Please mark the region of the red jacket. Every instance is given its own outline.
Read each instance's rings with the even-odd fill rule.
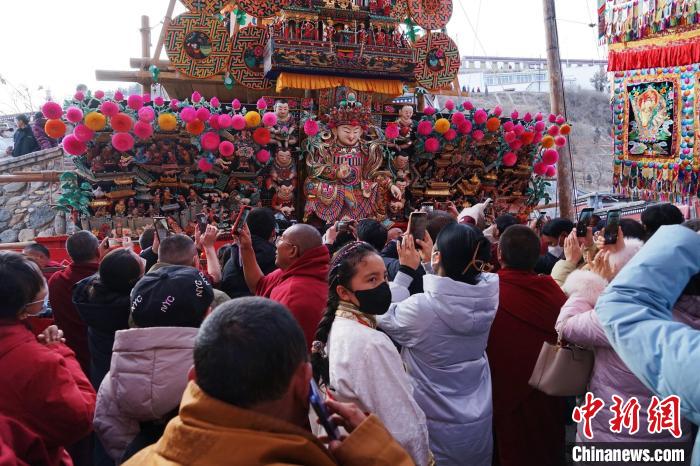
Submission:
[[[89,374],[90,360],[86,325],[81,318],[72,301],[72,291],[75,284],[85,278],[94,274],[98,271],[99,263],[84,263],[82,264],[71,264],[61,271],[54,273],[48,283],[49,287],[49,301],[54,314],[55,323],[64,333],[66,344],[73,351],[85,374]]]
[[[558,464],[564,443],[564,408],[563,399],[546,395],[530,387],[528,382],[544,342],[556,343],[555,322],[567,297],[550,276],[504,268],[498,271],[500,281],[499,306],[490,333],[487,349],[492,378],[494,425],[494,433],[496,437],[496,454],[502,466],[515,465],[549,465]]]
[[[324,245],[307,251],[287,269],[283,270],[279,269],[267,275],[259,281],[256,290],[256,296],[266,297],[281,303],[287,307],[297,320],[303,331],[310,349],[317,327],[327,303],[328,291],[328,277],[330,257],[327,247]]]
[[[22,322],[16,320],[0,322],[0,404],[0,412],[16,420],[38,435],[49,452],[62,453],[63,447],[71,445],[85,437],[91,432],[96,400],[96,395],[88,379],[82,371],[71,350],[63,344],[44,345],[38,342],[35,336]]]
[[[72,466],[73,462],[65,450],[59,449],[48,450],[39,436],[14,419],[0,415],[0,465],[6,466],[15,465],[19,466],[30,465],[63,466]]]

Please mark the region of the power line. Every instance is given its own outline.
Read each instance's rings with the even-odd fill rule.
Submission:
[[[475,29],[473,25],[470,20],[465,8],[464,8],[462,0],[458,0],[458,3],[463,12],[468,24],[472,31],[474,35],[474,37],[476,41],[479,45],[484,55],[485,56],[489,56],[488,55],[485,48],[481,42]]]

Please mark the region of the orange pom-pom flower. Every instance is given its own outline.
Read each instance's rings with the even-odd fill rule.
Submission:
[[[56,119],[49,119],[45,124],[44,130],[49,137],[56,139],[61,137],[65,135],[67,129],[65,124],[62,120]]]
[[[500,124],[500,119],[496,117],[492,117],[488,119],[486,123],[486,127],[489,132],[495,132],[500,128],[501,122]]]

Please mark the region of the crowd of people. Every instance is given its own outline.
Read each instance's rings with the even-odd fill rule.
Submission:
[[[65,241],[70,264],[63,268],[52,262],[47,248],[31,244],[21,253],[0,251],[0,464],[95,465],[197,464],[412,465],[559,465],[565,462],[565,429],[578,398],[549,396],[528,383],[544,343],[569,342],[594,352],[594,362],[587,390],[608,403],[614,395],[647,406],[656,397],[681,396],[682,435],[651,431],[642,415],[638,432],[610,429],[613,412],[604,409],[591,420],[592,439],[578,423],[577,442],[690,441],[700,417],[697,373],[683,369],[700,361],[700,221],[687,221],[673,204],[652,204],[637,221],[622,219],[615,244],[605,244],[605,222],[595,217],[582,236],[572,221],[560,218],[524,225],[508,214],[486,221],[484,203],[461,211],[430,211],[426,233],[421,239],[368,218],[341,229],[337,224],[322,232],[310,225],[296,223],[280,233],[270,209],[254,208],[234,242],[216,250],[217,228],[211,225],[193,237],[173,233],[162,239],[147,229],[140,239],[140,254],[128,239],[113,248],[87,231],[76,232]],[[321,388],[322,406],[310,409],[316,384]],[[340,431],[325,427],[325,415]]]

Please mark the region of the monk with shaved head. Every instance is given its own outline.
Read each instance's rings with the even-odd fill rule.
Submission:
[[[280,268],[267,275],[263,274],[257,262],[248,226],[244,226],[239,238],[241,260],[246,283],[253,294],[280,302],[288,308],[297,320],[304,332],[309,350],[313,337],[326,305],[328,290],[327,281],[330,257],[327,247],[323,245],[321,235],[314,227],[304,224],[298,224],[289,228],[276,240],[276,265]]]

